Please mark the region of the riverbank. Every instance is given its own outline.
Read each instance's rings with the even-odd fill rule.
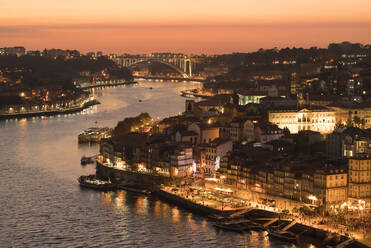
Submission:
[[[0,120],[12,119],[23,118],[28,118],[42,116],[50,116],[67,114],[76,113],[95,105],[100,104],[99,100],[93,99],[88,99],[79,105],[65,108],[56,109],[48,110],[44,110],[28,111],[17,113],[6,113],[0,114]]]
[[[88,89],[102,87],[116,86],[125,85],[131,85],[139,83],[135,81],[100,81],[102,82],[97,82],[93,84],[94,83],[83,83],[79,85],[76,86],[77,88],[82,89]]]
[[[206,99],[210,97],[215,96],[207,93],[201,92],[197,89],[193,89],[191,90],[185,90],[181,91],[181,96],[189,98],[202,98]]]
[[[201,82],[206,82],[206,79],[202,79],[188,78],[175,78],[159,77],[155,77],[147,76],[149,77],[141,76],[135,76],[133,77],[139,80],[143,79],[161,82],[163,81],[172,82],[185,82],[183,81],[192,82],[198,82],[203,83]]]

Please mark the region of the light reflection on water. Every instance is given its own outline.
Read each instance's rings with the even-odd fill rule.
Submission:
[[[155,118],[169,116],[184,110],[184,98],[179,96],[180,90],[195,88],[198,84],[178,83],[150,83],[142,82],[138,85],[93,90],[102,104],[90,108],[80,113],[65,116],[41,117],[0,122],[0,176],[0,247],[210,247],[289,247],[281,243],[272,243],[261,234],[234,234],[216,230],[210,222],[199,216],[150,196],[145,196],[123,191],[111,192],[98,192],[79,188],[76,178],[80,175],[94,173],[94,165],[80,166],[80,158],[84,155],[95,155],[99,147],[95,145],[77,145],[77,134],[83,130],[93,126],[113,126],[123,118],[147,111]],[[140,104],[137,99],[144,99]]]

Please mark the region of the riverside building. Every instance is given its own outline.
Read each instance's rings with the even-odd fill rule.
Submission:
[[[371,205],[371,159],[366,157],[362,158],[350,158],[348,163],[349,179],[348,200],[350,208],[355,208],[361,210],[365,209],[369,212]]]
[[[307,107],[299,109],[282,109],[270,110],[268,116],[269,122],[276,124],[279,128],[284,129],[285,127],[289,129],[291,133],[298,133],[299,131],[306,130],[316,131],[324,134],[331,133],[334,129],[336,122],[336,114],[334,110],[324,107],[314,106],[316,107]]]

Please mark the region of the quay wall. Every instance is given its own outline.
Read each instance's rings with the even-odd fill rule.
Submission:
[[[83,104],[82,106],[76,107],[67,108],[58,110],[44,111],[24,112],[24,113],[4,114],[0,114],[0,120],[12,119],[23,118],[27,118],[41,116],[50,116],[67,114],[76,113],[81,111],[91,106],[95,105],[100,104],[99,101],[98,101],[94,99]]]
[[[116,86],[123,85],[128,85],[137,84],[137,82],[135,81],[125,81],[123,82],[116,82],[112,83],[106,82],[108,83],[92,84],[80,85],[78,88],[82,89],[86,89],[102,87]]]
[[[178,196],[167,192],[162,190],[155,191],[155,193],[160,198],[184,208],[198,213],[204,215],[211,215],[215,214],[222,215],[226,215],[235,212],[234,210],[232,211],[220,210],[208,207],[208,206],[201,205],[184,198]]]
[[[207,79],[191,78],[175,78],[167,77],[145,76],[134,76],[134,78],[141,79],[158,80],[162,80],[169,81],[173,80],[174,81],[193,81],[202,83],[207,81],[205,80]]]
[[[129,184],[141,186],[148,189],[152,191],[157,190],[161,184],[167,184],[165,185],[181,183],[181,180],[173,179],[166,177],[158,175],[152,175],[148,174],[122,170],[117,169],[109,167],[103,165],[97,161],[96,164],[96,177],[104,179],[109,179],[116,183]]]

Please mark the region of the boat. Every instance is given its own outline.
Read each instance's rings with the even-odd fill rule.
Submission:
[[[84,165],[94,163],[95,161],[93,157],[89,157],[83,156],[81,159],[81,165]]]
[[[112,190],[116,189],[116,185],[108,180],[109,181],[100,180],[102,179],[97,179],[95,175],[89,175],[87,176],[80,176],[78,179],[78,181],[81,187],[89,188],[92,189],[105,191]]]
[[[263,231],[267,230],[267,228],[260,224],[259,223],[251,222],[249,225],[249,230],[259,231]]]
[[[268,236],[272,237],[288,242],[296,242],[297,238],[295,234],[291,232],[285,231],[274,229],[272,230],[268,230]]]
[[[151,191],[145,189],[141,189],[133,187],[132,187],[125,185],[117,185],[117,188],[120,189],[128,191],[142,194],[149,195],[151,194]]]
[[[225,217],[220,215],[214,214],[212,215],[208,215],[208,219],[209,218],[216,221],[222,221],[230,219],[229,217]]]

